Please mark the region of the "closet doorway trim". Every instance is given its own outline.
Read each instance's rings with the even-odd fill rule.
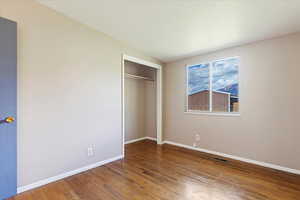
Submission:
[[[153,68],[157,69],[156,88],[156,117],[157,130],[156,128],[157,136],[157,144],[162,144],[162,66],[158,64],[154,63],[138,58],[123,54],[122,59],[122,95],[122,137],[123,155],[124,157],[125,151],[125,95],[125,86],[125,61],[128,61],[147,66]]]

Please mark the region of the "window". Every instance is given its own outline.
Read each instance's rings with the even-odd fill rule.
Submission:
[[[187,112],[201,112],[224,113],[239,113],[239,58],[228,58],[222,60],[214,61],[187,67]]]

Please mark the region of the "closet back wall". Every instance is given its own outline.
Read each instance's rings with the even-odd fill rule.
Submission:
[[[145,98],[145,85],[144,80],[128,78],[126,78],[125,81],[125,142],[126,142],[137,139],[146,137],[145,128],[145,104],[146,106]]]
[[[122,155],[121,108],[121,67],[122,53],[160,64],[159,62],[136,51],[109,37],[39,4],[33,0],[0,0],[0,15],[18,23],[18,101],[18,186],[24,186],[51,177],[71,171],[91,164]],[[87,157],[87,148],[91,145],[95,145],[95,157]]]
[[[150,81],[141,79],[135,79],[126,77],[125,80],[125,140],[126,142],[137,139],[141,138],[148,137],[156,138],[156,87],[155,81]],[[153,78],[155,80],[155,70],[151,68],[138,64],[129,61],[125,61],[125,73],[140,75],[147,77]]]
[[[156,119],[157,121],[156,114],[157,109],[156,106],[156,94],[157,96],[156,82],[154,81],[145,81],[145,92],[146,90],[145,97],[145,103],[146,101],[145,110],[146,108],[145,115],[145,121],[146,119],[145,128],[145,132],[147,137],[150,137],[156,139],[157,137],[157,132]]]

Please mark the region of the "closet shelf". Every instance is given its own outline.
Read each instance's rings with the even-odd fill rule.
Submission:
[[[140,76],[127,73],[125,73],[125,76],[128,78],[137,79],[141,79],[149,81],[154,81],[154,80],[148,77]]]

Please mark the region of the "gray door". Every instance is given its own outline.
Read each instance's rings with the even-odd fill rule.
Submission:
[[[16,152],[17,148],[16,143],[16,122],[15,122],[17,107],[16,101],[17,87],[17,36],[16,23],[6,19],[0,17],[0,198],[1,200],[16,194],[17,181],[16,170]]]

